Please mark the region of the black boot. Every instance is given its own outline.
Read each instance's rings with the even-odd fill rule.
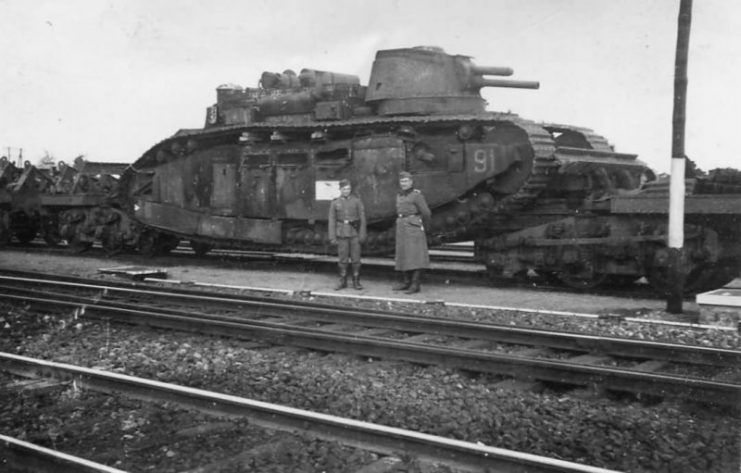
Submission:
[[[409,287],[405,292],[407,294],[412,294],[420,292],[420,286],[421,270],[412,270],[411,283]]]
[[[347,274],[348,264],[344,263],[345,264],[341,263],[337,266],[339,266],[339,280],[338,284],[335,288],[335,290],[339,290],[347,288]]]
[[[353,263],[352,266],[353,273],[352,278],[353,288],[357,290],[361,290],[364,288],[363,287],[360,283],[359,276],[360,278],[360,263]]]
[[[412,282],[411,279],[411,272],[409,271],[403,271],[402,273],[403,281],[397,284],[392,287],[392,290],[396,291],[400,291],[407,290],[410,286]]]

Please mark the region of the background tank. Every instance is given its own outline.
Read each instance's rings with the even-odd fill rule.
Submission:
[[[111,238],[119,238],[125,235],[135,237],[128,229],[132,222],[118,207],[118,203],[115,199],[118,191],[118,178],[128,165],[123,163],[91,162],[78,157],[72,166],[61,161],[50,167],[36,167],[27,161],[19,168],[3,157],[0,161],[0,246],[15,240],[22,244],[28,244],[37,237],[42,237],[49,246],[56,246],[65,241],[74,251],[82,251],[88,248],[96,241],[102,242],[104,248],[111,251],[123,249],[123,242],[116,243]]]

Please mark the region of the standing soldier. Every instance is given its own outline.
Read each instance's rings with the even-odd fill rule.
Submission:
[[[392,290],[403,290],[408,294],[420,292],[420,282],[422,270],[429,267],[429,259],[425,228],[429,228],[431,213],[423,195],[419,190],[413,188],[412,174],[402,171],[399,176],[401,191],[397,194],[396,201],[397,216],[396,225],[396,241],[395,266],[397,271],[401,271],[403,276],[403,282],[393,287]]]
[[[328,225],[328,234],[331,244],[337,244],[338,249],[339,283],[334,290],[340,290],[347,287],[348,259],[352,264],[352,276],[353,288],[357,290],[363,289],[359,279],[361,259],[361,250],[360,245],[366,240],[366,218],[363,204],[359,198],[351,194],[352,187],[349,181],[342,179],[339,184],[341,195],[332,201],[329,208]]]

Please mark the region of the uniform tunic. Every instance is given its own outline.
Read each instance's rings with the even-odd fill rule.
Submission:
[[[429,267],[429,257],[425,230],[429,225],[431,213],[422,193],[416,189],[411,189],[407,191],[402,191],[397,194],[396,203],[397,216],[396,225],[396,245],[395,264],[396,270],[407,271]]]
[[[354,263],[360,263],[360,239],[364,240],[366,236],[366,220],[364,208],[361,200],[352,194],[347,197],[340,196],[332,201],[330,205],[328,219],[328,236],[330,240],[337,240],[339,263],[344,264],[348,263],[348,258]]]

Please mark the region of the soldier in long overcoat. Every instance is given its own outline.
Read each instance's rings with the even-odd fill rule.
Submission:
[[[420,292],[420,282],[422,270],[429,267],[429,257],[426,236],[426,229],[430,228],[431,212],[422,193],[413,187],[413,182],[411,174],[407,172],[400,172],[399,181],[401,189],[396,198],[396,208],[397,212],[396,229],[395,268],[402,273],[403,281],[391,289],[396,290],[403,290],[409,294]]]
[[[366,218],[363,203],[359,198],[351,194],[352,189],[350,181],[342,179],[339,184],[341,195],[330,203],[328,219],[328,236],[331,243],[337,245],[338,251],[339,282],[335,290],[347,288],[348,265],[352,264],[352,276],[353,288],[359,290],[363,289],[359,279],[361,262],[361,244],[366,240]]]

